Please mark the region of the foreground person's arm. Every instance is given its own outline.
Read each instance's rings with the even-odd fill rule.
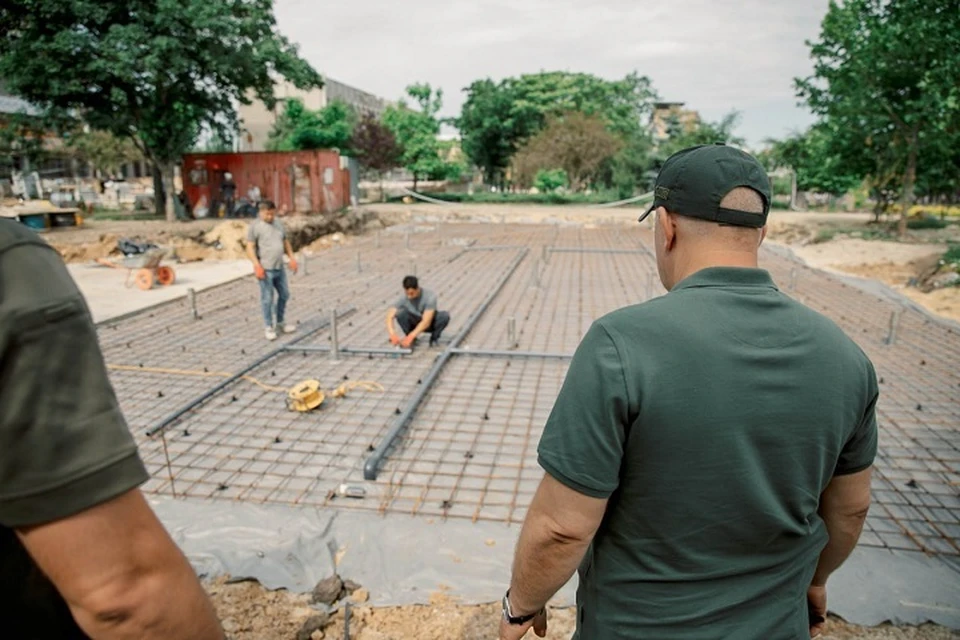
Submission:
[[[42,525],[20,528],[17,532],[26,549],[65,599],[78,625],[94,640],[220,640],[224,637],[211,603],[186,559],[171,539],[138,490],[134,490],[74,515]]]

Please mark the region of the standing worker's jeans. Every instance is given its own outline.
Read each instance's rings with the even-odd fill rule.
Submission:
[[[443,331],[450,321],[450,316],[448,312],[436,310],[431,326],[425,331],[431,333],[430,343],[436,343],[439,339]],[[416,315],[403,308],[397,309],[396,319],[405,334],[409,334],[422,320],[422,316]]]
[[[276,326],[282,326],[284,321],[285,307],[290,296],[284,267],[279,269],[265,270],[265,278],[258,281],[260,287],[262,312],[266,328],[274,327],[273,310],[274,289],[277,293],[276,312]]]

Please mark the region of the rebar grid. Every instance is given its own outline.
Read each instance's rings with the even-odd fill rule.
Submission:
[[[411,356],[344,354],[334,363],[328,354],[288,352],[250,373],[265,383],[285,388],[313,376],[329,391],[342,381],[368,378],[384,384],[384,394],[357,390],[344,399],[330,399],[309,415],[286,411],[282,396],[242,379],[184,418],[167,434],[168,467],[161,440],[137,437],[152,476],[147,491],[171,493],[171,476],[178,495],[348,508],[517,523],[522,520],[542,472],[536,464],[536,444],[569,362],[543,358],[496,358],[456,353],[428,394],[374,483],[362,481],[362,463],[371,445],[375,447],[441,351],[420,345]],[[340,345],[385,346],[384,311],[401,294],[400,279],[415,269],[423,285],[439,293],[441,307],[453,315],[446,334],[454,336],[519,249],[530,248],[526,257],[464,341],[465,348],[571,353],[591,323],[605,313],[664,293],[657,277],[650,230],[634,227],[554,225],[514,225],[489,223],[398,226],[309,258],[307,275],[291,277],[290,317],[306,322],[329,316],[330,309],[354,306],[358,311],[339,326]],[[881,381],[880,446],[873,483],[874,503],[860,544],[960,557],[960,348],[957,330],[887,296],[874,294],[771,251],[761,251],[761,262],[785,293],[834,319],[872,358]],[[107,363],[145,368],[111,372],[121,405],[136,433],[221,379],[153,372],[153,367],[232,373],[279,345],[263,340],[256,283],[250,278],[196,294],[201,320],[194,321],[184,300],[99,328]],[[361,500],[339,497],[336,488],[342,483],[363,484],[368,496]],[[329,344],[329,331],[323,330],[303,344]],[[895,340],[889,345],[891,314],[899,310]],[[514,343],[507,340],[509,318],[514,320]]]

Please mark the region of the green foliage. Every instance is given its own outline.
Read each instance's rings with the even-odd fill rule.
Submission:
[[[318,111],[308,110],[300,99],[287,99],[284,104],[284,111],[277,120],[269,137],[267,148],[274,151],[312,150],[321,149],[337,149],[348,156],[352,151],[350,146],[356,119],[354,112],[344,103],[336,100]]]
[[[956,151],[960,138],[960,12],[955,2],[935,2],[928,0],[847,0],[843,3],[832,2],[822,23],[819,40],[809,43],[814,64],[813,76],[796,80],[798,94],[820,118],[818,126],[826,137],[827,155],[842,163],[845,171],[859,178],[869,178],[876,195],[889,202],[891,189],[902,197],[904,215],[913,199],[915,186],[935,191],[947,188],[960,177],[960,159]]]
[[[798,190],[823,192],[838,196],[857,186],[862,180],[857,171],[851,169],[851,164],[842,152],[832,144],[836,137],[828,124],[822,123],[811,128],[803,134],[795,134],[780,141],[772,140],[767,142],[771,145],[762,154],[769,169],[788,168],[796,173]]]
[[[948,227],[949,223],[938,218],[927,216],[907,219],[907,227],[912,230],[929,229],[942,229]]]
[[[282,76],[304,89],[323,85],[320,77],[297,53],[296,47],[277,31],[272,0],[160,0],[153,2],[104,2],[100,0],[31,0],[0,3],[0,74],[11,91],[43,107],[75,111],[93,128],[135,140],[155,165],[162,167],[167,190],[173,190],[173,168],[183,152],[191,148],[203,126],[224,131],[237,128],[235,105],[259,98],[272,108],[274,80]],[[173,220],[172,199],[167,199],[167,216]]]
[[[407,94],[418,103],[420,111],[410,108],[404,100],[388,107],[383,116],[383,123],[394,135],[402,150],[401,162],[414,176],[414,187],[419,179],[440,180],[459,176],[463,169],[462,164],[448,162],[441,158],[441,144],[437,139],[440,129],[440,123],[436,116],[442,105],[442,90],[433,91],[429,84],[415,84],[407,87]]]
[[[950,269],[956,272],[960,273],[960,244],[949,244],[948,249],[941,258],[941,262]]]
[[[536,174],[534,181],[534,186],[542,193],[549,193],[568,185],[568,178],[566,172],[562,169],[540,169]]]
[[[473,194],[455,193],[430,193],[430,197],[449,202],[480,204],[528,204],[561,205],[575,204],[579,205],[608,203],[619,199],[618,194],[610,189],[589,194],[556,192],[545,193],[479,192]],[[650,205],[648,201],[644,204],[625,205],[639,208]],[[390,201],[401,201],[403,196],[390,197]]]
[[[501,182],[513,156],[525,141],[544,128],[550,118],[577,111],[600,118],[611,132],[626,143],[645,138],[644,123],[650,112],[654,94],[648,78],[632,73],[621,80],[609,81],[590,74],[563,72],[542,72],[507,78],[496,84],[490,79],[477,80],[465,89],[467,97],[456,123],[462,134],[464,151],[474,164],[482,169],[487,180],[492,183]]]
[[[68,146],[75,151],[80,158],[92,164],[94,168],[106,175],[119,175],[123,164],[141,160],[142,154],[130,138],[120,138],[107,131],[89,130],[70,137],[68,141]]]

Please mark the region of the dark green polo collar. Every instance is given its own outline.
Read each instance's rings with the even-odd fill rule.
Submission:
[[[707,287],[764,287],[778,290],[770,275],[766,270],[757,268],[727,267],[709,267],[696,272],[675,285],[671,291],[677,291],[690,288]]]

